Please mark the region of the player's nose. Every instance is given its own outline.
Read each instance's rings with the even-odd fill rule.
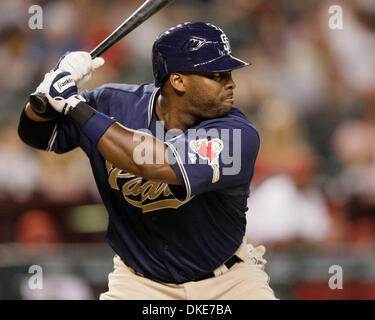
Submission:
[[[230,80],[227,80],[224,86],[225,86],[225,89],[228,89],[233,90],[236,86],[236,84],[232,78],[228,79]]]
[[[232,76],[231,72],[229,72],[226,74],[225,81],[225,85],[224,83],[225,89],[228,89],[233,90],[236,86],[236,84],[232,78]]]

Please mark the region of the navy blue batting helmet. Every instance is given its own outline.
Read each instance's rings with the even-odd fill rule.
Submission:
[[[152,51],[153,72],[156,86],[160,87],[169,75],[174,72],[194,71],[201,72],[221,72],[234,70],[248,65],[249,64],[231,55],[231,49],[229,41],[224,32],[219,28],[211,24],[202,22],[189,22],[175,26],[169,29],[165,32],[158,36],[153,46]]]

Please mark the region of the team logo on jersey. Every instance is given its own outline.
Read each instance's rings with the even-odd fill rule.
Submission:
[[[164,209],[171,208],[175,209],[186,203],[192,199],[192,197],[188,198],[184,201],[180,201],[174,197],[167,183],[158,182],[147,180],[124,171],[113,166],[107,159],[105,163],[108,175],[108,182],[111,188],[122,192],[122,196],[127,202],[136,207],[142,209],[143,213]]]
[[[212,183],[216,183],[220,178],[219,163],[218,159],[219,155],[223,148],[223,140],[215,138],[210,141],[206,139],[201,139],[190,141],[190,147],[194,152],[198,154],[201,159],[207,160],[209,165],[213,168],[213,174]]]
[[[193,153],[188,152],[189,160],[190,158],[191,163],[195,164],[197,159],[196,155],[197,154]]]

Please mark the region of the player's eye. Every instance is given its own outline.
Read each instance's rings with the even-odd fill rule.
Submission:
[[[215,73],[207,74],[206,77],[207,77],[218,82],[220,82],[224,80],[231,79],[231,72],[219,72]]]
[[[217,81],[221,81],[222,78],[221,73],[208,73],[204,75],[206,77],[213,80]]]

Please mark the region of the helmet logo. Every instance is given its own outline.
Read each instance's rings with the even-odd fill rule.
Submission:
[[[228,55],[231,53],[231,49],[228,37],[223,33],[222,35],[221,33],[221,39],[223,43],[223,47],[225,51]]]
[[[194,51],[198,50],[206,43],[206,39],[201,38],[193,36],[192,36],[183,44],[182,49],[184,49],[190,51]]]

